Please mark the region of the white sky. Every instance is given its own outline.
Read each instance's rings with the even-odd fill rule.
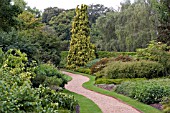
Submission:
[[[67,9],[76,8],[77,5],[86,4],[86,5],[93,4],[102,4],[107,7],[114,7],[112,8],[117,9],[121,1],[125,1],[123,0],[24,0],[27,4],[27,5],[31,7],[31,8],[36,7],[36,8],[41,10],[42,12],[43,10],[44,9],[48,7],[55,7]]]

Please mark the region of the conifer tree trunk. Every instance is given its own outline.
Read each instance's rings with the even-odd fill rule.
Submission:
[[[95,47],[90,41],[90,31],[88,18],[87,9],[87,5],[81,5],[81,7],[80,9],[77,5],[76,12],[76,14],[74,18],[74,20],[72,24],[72,31],[71,29],[72,34],[70,44],[70,48],[69,53],[67,58],[68,60],[67,67],[73,69],[78,67],[83,66],[89,61],[95,58]]]

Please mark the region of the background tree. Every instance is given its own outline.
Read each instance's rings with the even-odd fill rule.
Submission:
[[[42,26],[41,19],[40,18],[36,18],[36,15],[32,13],[27,11],[23,11],[22,13],[18,15],[18,20],[19,18],[20,24],[19,29],[21,30],[36,29],[38,27]]]
[[[93,46],[90,42],[90,31],[88,17],[87,10],[87,6],[82,4],[80,9],[77,5],[76,11],[76,15],[72,24],[72,33],[70,45],[70,48],[68,56],[68,68],[75,68],[80,66],[84,66],[87,62],[95,58],[95,54],[94,45]]]
[[[11,0],[0,0],[0,30],[7,31],[11,30],[11,27],[17,27],[15,26],[19,23],[18,22],[16,18],[18,15],[19,14],[22,12],[21,8],[14,4],[15,5],[12,5]]]
[[[158,37],[157,41],[159,41],[168,44],[166,45],[170,45],[170,1],[168,0],[162,0],[158,1],[156,0],[152,0],[153,7],[157,10],[159,22],[159,25],[157,26],[158,28]]]
[[[58,16],[62,11],[63,13],[64,9],[61,9],[57,7],[52,7],[54,8],[50,7],[45,9],[44,10],[44,11],[42,15],[42,22],[48,24],[51,19],[53,16]]]
[[[123,3],[121,3],[121,7],[119,11],[109,12],[106,13],[106,15],[101,16],[96,20],[96,24],[92,29],[93,32],[94,30],[97,34],[98,32],[98,37],[99,38],[95,37],[95,43],[98,50],[115,51],[135,51],[137,47],[138,48],[142,48],[146,47],[148,43],[152,40],[156,39],[157,35],[157,27],[156,27],[158,23],[157,15],[152,8],[150,2],[143,0],[136,1],[132,5],[129,0],[128,0]],[[94,34],[92,37],[93,40],[93,36],[96,36]]]
[[[88,6],[88,12],[90,24],[95,23],[97,18],[101,16],[106,14],[108,12],[113,11],[113,9],[103,6],[105,5],[99,4],[92,4]]]
[[[75,11],[71,9],[69,10],[64,11],[57,16],[53,16],[49,22],[49,28],[50,26],[53,30],[54,29],[56,35],[60,40],[61,38],[62,43],[61,41],[62,44],[60,45],[62,45],[61,50],[65,51],[68,50],[69,50],[69,42],[71,35],[71,23],[75,13]]]

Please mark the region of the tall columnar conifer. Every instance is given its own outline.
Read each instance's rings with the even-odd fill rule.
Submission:
[[[78,5],[76,9],[76,14],[73,21],[72,26],[71,34],[72,33],[70,44],[70,48],[68,56],[68,62],[67,67],[70,68],[75,68],[80,66],[84,66],[87,62],[95,58],[95,49],[94,45],[90,42],[90,31],[88,18],[87,9],[87,5],[82,4],[80,9]]]

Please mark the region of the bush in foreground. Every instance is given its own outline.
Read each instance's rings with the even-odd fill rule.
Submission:
[[[141,102],[143,102],[149,104],[157,103],[161,102],[163,97],[166,96],[170,95],[170,79],[154,79],[152,80],[146,80],[134,82],[124,82],[117,87],[115,91],[118,93],[123,94],[130,97],[135,99]]]
[[[13,50],[11,49],[6,52],[3,58],[4,58],[0,66],[0,113],[14,113],[12,112],[19,113],[62,113],[60,112],[67,113],[74,112],[75,110],[75,106],[78,105],[77,101],[75,100],[73,96],[67,95],[68,94],[59,93],[47,87],[43,87],[42,85],[38,88],[32,88],[32,85],[30,79],[35,75],[34,71],[34,67],[27,67],[28,60],[26,54],[21,53],[19,50]]]
[[[40,83],[41,84],[51,87],[49,86],[54,85],[58,87],[64,87],[64,86],[67,82],[66,78],[65,80],[65,75],[59,72],[55,66],[51,64],[43,64],[39,65],[35,70],[35,72],[36,76],[32,79],[33,86],[35,87],[39,87]]]

